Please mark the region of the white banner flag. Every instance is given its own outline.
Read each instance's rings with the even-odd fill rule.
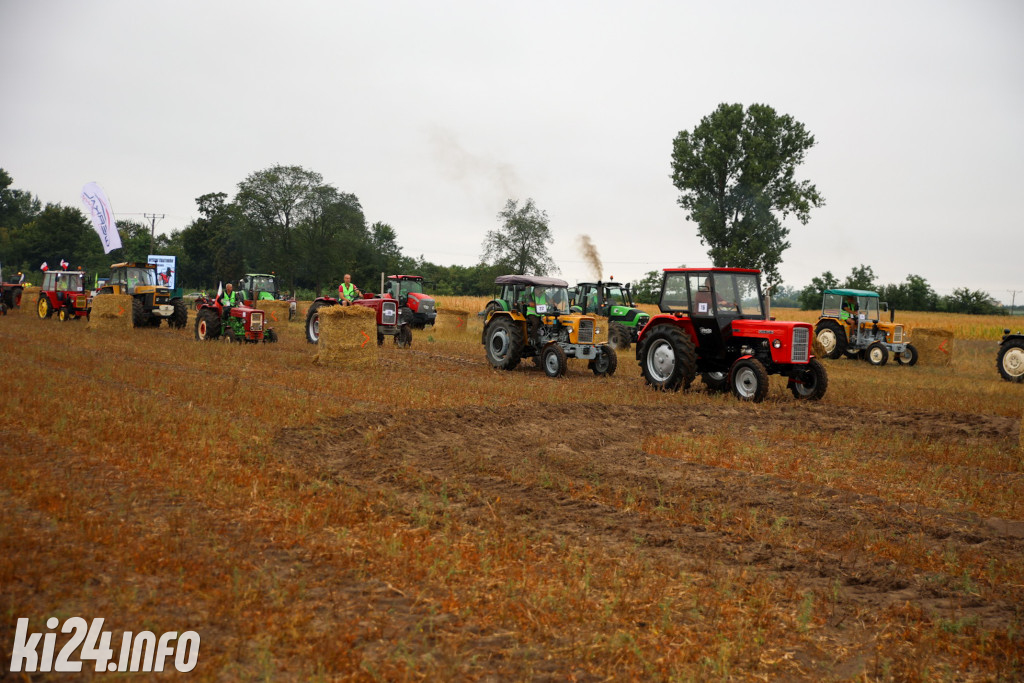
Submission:
[[[105,253],[121,248],[122,244],[116,226],[113,213],[108,199],[103,191],[94,181],[85,185],[82,192],[82,201],[90,216],[94,228],[100,237]]]

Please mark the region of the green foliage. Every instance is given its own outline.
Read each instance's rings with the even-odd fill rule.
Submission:
[[[681,131],[674,140],[672,158],[672,181],[681,194],[677,202],[688,211],[715,266],[761,268],[769,286],[780,282],[778,270],[783,251],[791,245],[786,239],[790,231],[780,222],[791,214],[804,225],[808,222],[810,209],[824,205],[824,201],[814,185],[794,178],[796,170],[815,141],[802,124],[787,115],[778,115],[770,106],[755,104],[744,110],[741,104],[722,104],[691,131]]]
[[[881,297],[893,307],[900,310],[931,311],[937,310],[939,298],[932,288],[922,276],[910,274],[903,283],[884,285],[879,291]]]
[[[548,245],[552,240],[547,214],[536,207],[532,198],[528,198],[520,208],[517,200],[509,199],[504,208],[497,216],[502,222],[502,227],[498,230],[492,230],[487,232],[483,245],[482,261],[502,266],[507,273],[539,275],[557,273],[558,269],[548,252]]]
[[[940,310],[953,313],[981,314],[985,315],[1002,313],[1002,307],[988,293],[981,290],[971,290],[964,287],[955,289],[952,294],[942,298]]]
[[[636,282],[632,283],[632,291],[635,303],[654,304],[659,303],[663,277],[663,271],[653,270],[647,272],[643,278]]]
[[[801,310],[807,310],[820,309],[822,302],[822,297],[824,290],[837,287],[839,283],[837,278],[829,271],[825,271],[820,277],[813,278],[810,284],[802,289],[798,298]]]
[[[865,290],[866,291],[877,291],[876,278],[871,267],[862,264],[852,269],[850,274],[843,283],[844,288]]]

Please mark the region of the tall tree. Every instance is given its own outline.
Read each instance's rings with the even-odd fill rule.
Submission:
[[[877,291],[876,277],[871,266],[862,265],[852,268],[850,275],[844,280],[843,287],[851,289],[857,289],[871,291]]]
[[[537,208],[532,198],[528,198],[521,207],[517,200],[509,199],[504,208],[497,216],[502,222],[501,229],[488,231],[484,240],[482,260],[501,266],[516,274],[546,275],[550,273],[557,273],[558,269],[548,252],[548,245],[552,239],[547,213]]]
[[[778,270],[783,251],[790,246],[786,238],[790,232],[781,222],[791,214],[804,225],[808,222],[810,209],[824,205],[824,200],[811,182],[795,180],[796,170],[815,141],[804,125],[787,115],[779,115],[769,105],[753,104],[744,111],[743,105],[723,103],[691,131],[681,131],[674,140],[672,156],[672,181],[681,194],[677,201],[697,226],[702,242],[709,247],[709,255],[716,266],[761,268],[770,287],[780,281]]]
[[[822,307],[822,297],[824,290],[837,287],[839,283],[838,279],[829,271],[825,271],[821,276],[813,278],[810,284],[805,287],[800,293],[799,298],[800,308],[803,310],[811,310]]]

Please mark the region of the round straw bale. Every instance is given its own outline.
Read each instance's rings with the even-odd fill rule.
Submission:
[[[360,367],[370,365],[376,360],[378,353],[376,319],[376,312],[369,307],[336,305],[319,309],[319,338],[314,363],[321,365],[329,364],[347,367]]]
[[[914,329],[911,341],[918,351],[920,364],[934,366],[951,366],[953,359],[953,341],[955,336],[953,331],[945,328],[918,328]]]
[[[102,294],[94,297],[91,303],[91,310],[89,318],[89,329],[96,329],[106,333],[113,333],[122,334],[126,331],[130,331],[133,327],[132,314],[132,296],[124,294]]]

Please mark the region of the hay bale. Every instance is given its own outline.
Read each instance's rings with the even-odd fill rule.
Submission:
[[[41,287],[33,286],[28,286],[23,288],[21,300],[19,307],[20,309],[34,311],[38,303],[38,299],[41,291]]]
[[[434,328],[438,333],[450,335],[461,335],[468,333],[468,325],[470,314],[466,311],[446,308],[437,311]]]
[[[103,294],[93,297],[89,319],[89,328],[99,330],[105,333],[113,333],[122,334],[133,329],[132,314],[132,296],[123,294]]]
[[[290,302],[286,301],[270,300],[259,300],[254,303],[254,307],[260,310],[264,311],[267,322],[270,327],[285,325],[289,320],[289,314]]]
[[[953,357],[953,341],[955,336],[953,331],[945,328],[915,328],[910,340],[918,351],[920,365],[948,367],[952,365]]]
[[[373,309],[362,306],[339,306],[324,307],[319,310],[319,331],[318,352],[314,360],[314,364],[321,365],[331,364],[347,367],[364,367],[374,363],[378,355],[376,314]]]
[[[314,302],[312,301],[296,301],[296,312],[294,316],[294,320],[299,321],[304,321],[309,308]]]

